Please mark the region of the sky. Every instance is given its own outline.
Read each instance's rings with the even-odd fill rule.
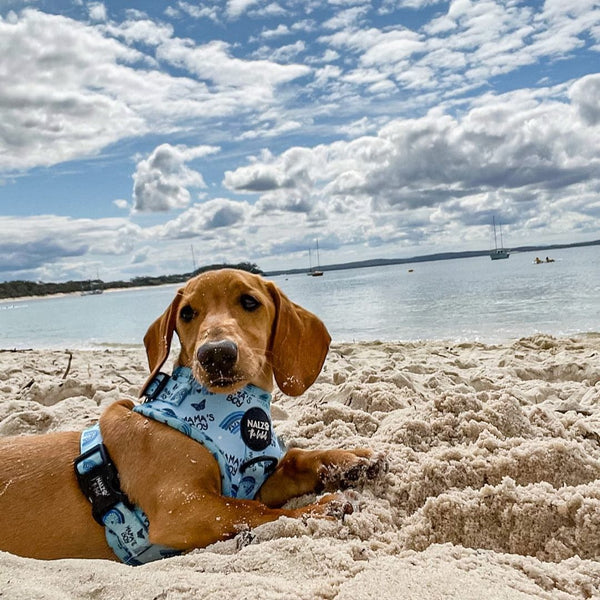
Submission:
[[[318,239],[321,264],[490,248],[492,217],[501,225],[506,247],[600,239],[600,2],[589,0],[505,1],[493,0],[224,0],[215,2],[165,1],[0,0],[0,280],[130,279],[139,276],[186,272],[208,263],[251,261],[264,270],[308,267]]]

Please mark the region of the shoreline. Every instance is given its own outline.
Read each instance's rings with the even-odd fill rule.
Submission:
[[[462,251],[452,251],[422,255],[417,255],[406,258],[388,258],[371,259],[364,261],[355,261],[347,263],[336,263],[325,265],[320,265],[321,270],[329,272],[367,268],[377,268],[389,266],[428,262],[434,262],[446,260],[458,260],[468,258],[474,258],[489,257],[490,249],[486,250]],[[543,252],[547,251],[580,248],[591,246],[600,246],[600,240],[591,240],[591,241],[557,244],[513,247],[509,249],[511,254]],[[303,267],[290,269],[265,271],[263,277],[268,278],[286,275],[299,275],[306,274],[308,269]],[[12,298],[1,298],[0,303],[30,299],[40,299],[53,297],[72,296],[80,295],[78,291],[37,296],[24,296]],[[168,283],[156,285],[148,285],[120,288],[107,288],[102,292],[109,292],[144,289],[150,287],[160,287],[170,285],[180,285],[185,282],[185,278],[179,283]],[[182,274],[174,277],[186,277]]]
[[[534,332],[527,334],[502,338],[497,338],[478,336],[468,336],[462,335],[453,337],[406,339],[332,339],[330,353],[335,347],[348,345],[365,346],[385,346],[392,345],[412,347],[416,345],[440,345],[460,348],[475,345],[488,346],[492,348],[503,346],[511,346],[525,340],[533,338],[547,338],[565,341],[581,338],[592,340],[600,337],[600,329],[593,331],[576,331],[564,334],[558,334],[543,332]],[[135,342],[117,342],[87,343],[81,340],[71,343],[52,343],[47,345],[31,343],[4,345],[0,341],[0,353],[23,352],[54,352],[71,351],[94,352],[110,351],[116,349],[127,349],[136,350],[144,347],[143,341]],[[171,356],[174,356],[179,347],[179,341],[174,335]]]
[[[12,298],[4,298],[0,299],[0,308],[2,304],[18,303],[29,301],[35,301],[67,297],[85,297],[88,295],[82,295],[81,292],[64,292],[66,293],[61,293],[33,296],[23,296]],[[182,284],[166,283],[166,284],[147,286],[140,286],[121,288],[110,288],[103,290],[103,294],[115,293],[131,291],[138,291],[150,288],[159,288],[173,286],[179,286]]]

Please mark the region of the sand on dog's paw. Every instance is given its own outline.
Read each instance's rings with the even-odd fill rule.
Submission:
[[[323,488],[328,491],[341,489],[342,490],[355,487],[361,487],[387,473],[389,466],[386,455],[382,453],[378,453],[368,457],[358,457],[352,465],[346,467],[338,464],[330,465],[325,465],[320,472],[320,482]]]

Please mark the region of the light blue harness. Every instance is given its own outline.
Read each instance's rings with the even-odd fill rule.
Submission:
[[[129,505],[123,501],[119,501],[100,518],[105,527],[105,533],[107,542],[119,559],[124,563],[130,565],[138,565],[178,554],[180,552],[158,545],[153,545],[148,538],[149,521],[144,512],[138,507]],[[80,444],[82,455],[87,454],[83,460],[75,463],[77,472],[82,475],[93,472],[97,468],[103,469],[107,458],[102,450],[102,437],[98,423],[82,432]]]
[[[189,368],[177,367],[171,377],[160,372],[143,393],[149,400],[132,409],[137,413],[175,428],[205,446],[213,455],[219,464],[223,495],[235,498],[253,499],[286,450],[273,430],[270,418],[270,394],[250,384],[231,394],[213,394],[198,384]],[[121,500],[100,517],[105,528],[107,541],[117,556],[126,564],[142,564],[177,553],[171,549],[150,544],[148,537],[148,519],[139,507],[131,507]],[[81,438],[82,457],[76,462],[76,471],[82,476],[106,465],[101,450],[102,439],[98,425],[84,431]]]
[[[214,456],[220,466],[223,495],[236,498],[253,499],[285,451],[273,430],[270,418],[270,394],[253,385],[249,385],[231,394],[214,394],[202,387],[195,379],[190,369],[186,367],[177,367],[170,378],[162,373],[150,384],[145,393],[150,400],[136,407],[134,411],[158,421],[169,425],[204,445]]]

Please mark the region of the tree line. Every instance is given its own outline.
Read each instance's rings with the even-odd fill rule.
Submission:
[[[79,293],[97,289],[101,290],[130,288],[135,287],[153,286],[184,282],[194,276],[206,271],[224,268],[234,268],[257,274],[264,275],[263,271],[254,263],[242,262],[235,264],[215,264],[203,266],[190,273],[156,276],[146,276],[136,277],[126,281],[115,281],[105,282],[99,279],[81,281],[71,280],[66,282],[54,283],[28,281],[24,280],[7,281],[0,284],[0,299],[15,298],[27,296],[43,296],[55,294]]]

